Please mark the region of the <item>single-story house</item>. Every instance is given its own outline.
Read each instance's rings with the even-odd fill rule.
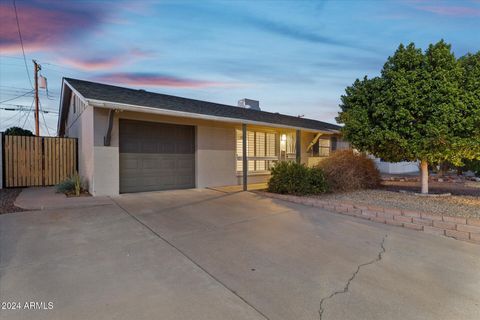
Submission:
[[[348,147],[347,143],[341,140],[339,126],[311,119],[261,111],[257,101],[246,99],[239,101],[238,107],[92,82],[68,78],[63,78],[57,131],[60,137],[78,137],[79,173],[88,185],[89,192],[94,195],[115,195],[122,193],[189,188],[199,188],[238,185],[265,182],[269,176],[269,168],[278,161],[297,161],[311,166],[334,150]]]

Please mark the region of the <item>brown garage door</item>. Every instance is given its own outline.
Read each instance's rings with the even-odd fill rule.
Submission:
[[[120,119],[119,135],[120,169],[120,193],[192,188],[195,188],[195,128],[191,126]]]

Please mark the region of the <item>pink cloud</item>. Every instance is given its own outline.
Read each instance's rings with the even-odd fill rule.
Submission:
[[[63,64],[76,69],[84,71],[94,71],[110,69],[121,65],[123,60],[119,57],[110,57],[108,58],[91,58],[85,59],[63,58],[59,60]]]
[[[109,83],[113,83],[132,86],[153,87],[161,87],[194,88],[214,87],[221,86],[232,86],[232,84],[223,82],[217,82],[200,80],[186,79],[168,75],[148,73],[109,73],[111,74],[106,74],[95,77],[95,80]]]
[[[101,3],[87,6],[77,2],[72,2],[50,1],[17,1],[17,12],[25,50],[27,51],[52,50],[59,44],[70,40],[74,41],[77,37],[90,31],[99,25],[104,17],[106,8],[101,6]],[[0,51],[7,53],[20,53],[21,49],[17,27],[14,8],[11,1],[6,2],[2,1],[0,4]]]
[[[66,65],[79,70],[86,71],[95,71],[106,70],[125,65],[131,63],[136,60],[146,58],[152,55],[152,53],[148,51],[144,51],[136,48],[125,53],[114,56],[110,54],[104,54],[110,56],[102,57],[88,57],[84,58],[70,57],[60,57],[59,59],[62,64]]]
[[[470,7],[458,6],[418,6],[417,9],[421,10],[440,15],[460,17],[480,17],[480,9]]]

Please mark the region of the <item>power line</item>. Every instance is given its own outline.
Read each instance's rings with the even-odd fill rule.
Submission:
[[[34,101],[33,99],[32,101],[29,112],[28,111],[23,125],[22,128],[24,128],[30,114],[33,109]]]
[[[1,103],[0,105],[4,106],[8,106],[22,108],[28,108],[31,106],[23,104],[5,103]],[[46,112],[44,113],[58,113],[58,110],[55,108],[52,109],[48,108],[44,108],[42,109]]]
[[[22,111],[23,110],[17,110],[17,112],[12,116],[6,119],[2,120],[3,123],[5,123],[13,119],[19,115],[21,115]]]
[[[15,13],[17,28],[21,45],[24,63],[27,74],[31,86],[33,89],[33,86],[29,72],[24,49],[23,40],[21,33],[20,27],[17,10],[16,4],[16,0],[13,0],[13,4]]]
[[[1,103],[7,102],[10,101],[26,96],[28,94],[33,93],[34,90],[32,90],[30,91],[25,93],[21,95],[17,96],[16,97],[1,101],[0,102]]]
[[[13,105],[3,104],[12,107],[0,107],[0,110],[11,111],[21,111],[30,112],[29,107],[30,109],[30,106],[24,105]],[[58,114],[58,112],[51,110],[49,110],[43,109],[39,111],[45,114]],[[18,107],[16,108],[11,108],[13,107]]]
[[[40,111],[43,111],[41,112],[44,124],[44,126],[45,126],[47,130],[47,134],[50,136],[49,128],[48,127],[46,123],[45,116],[44,118],[44,113],[42,107],[42,105],[39,99],[40,109]]]

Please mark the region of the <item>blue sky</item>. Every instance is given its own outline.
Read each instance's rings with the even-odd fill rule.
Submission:
[[[452,45],[456,56],[480,50],[480,0],[452,1],[135,1],[67,1],[47,0],[27,1],[17,0],[16,4],[30,78],[33,70],[31,59],[37,59],[42,66],[42,74],[48,78],[49,95],[41,91],[42,108],[53,112],[57,110],[62,76],[91,80],[234,105],[241,98],[257,99],[264,110],[334,122],[341,94],[357,78],[377,75],[386,59],[402,43],[414,42],[421,49],[443,38]],[[8,100],[26,92],[25,97],[4,102],[0,107],[32,106],[31,88],[24,64],[12,0],[0,0],[0,101]],[[0,111],[0,131],[12,124],[33,129],[33,114],[23,111]],[[51,134],[55,133],[56,113],[45,113],[45,121]],[[42,135],[48,134],[42,118]]]

